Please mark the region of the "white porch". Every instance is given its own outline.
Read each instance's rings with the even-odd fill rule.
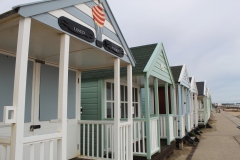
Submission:
[[[79,121],[81,102],[81,96],[80,92],[81,84],[81,71],[99,68],[114,68],[115,94],[115,98],[114,102],[115,106],[119,106],[120,102],[120,66],[128,66],[128,86],[131,88],[132,82],[132,65],[114,56],[95,47],[90,44],[38,22],[30,18],[24,18],[16,16],[9,19],[0,26],[0,52],[7,56],[16,57],[14,80],[14,84],[13,103],[4,107],[4,112],[3,121],[0,125],[1,132],[0,135],[0,155],[1,160],[27,160],[38,159],[43,160],[47,159],[51,160],[60,159],[65,160],[80,155],[80,146],[76,147],[80,144],[80,125],[85,125],[90,126],[94,129],[94,125],[97,126],[97,122],[84,122]],[[37,71],[42,63],[56,67],[58,71],[58,85],[56,114],[58,118],[40,123],[41,125],[33,123],[35,118],[39,116],[39,112],[40,78],[39,71]],[[103,131],[107,129],[111,129],[113,141],[111,141],[111,147],[109,147],[108,138],[103,139],[106,141],[103,152],[107,152],[111,149],[114,154],[114,159],[124,159],[128,160],[132,159],[132,150],[127,149],[132,147],[131,139],[126,139],[132,135],[131,125],[132,127],[132,107],[128,109],[129,117],[128,122],[120,123],[120,107],[116,107],[114,121],[110,123],[99,124],[99,130]],[[33,74],[32,105],[32,109],[31,114],[32,118],[30,123],[24,123],[27,75],[27,71],[29,60],[33,62],[34,70]],[[67,119],[68,86],[69,70],[73,70],[76,74],[76,101],[75,110],[76,115],[73,120]],[[133,103],[130,95],[128,98],[129,107]],[[111,132],[105,131],[107,136]],[[128,92],[131,96],[131,89]],[[75,129],[70,131],[70,127]],[[70,140],[72,144],[68,144]],[[91,128],[85,127],[89,130]],[[122,152],[120,151],[122,146]]]

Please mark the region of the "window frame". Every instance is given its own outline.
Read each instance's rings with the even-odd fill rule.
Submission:
[[[112,104],[114,104],[114,99],[112,91],[111,94],[111,100],[107,100],[107,83],[111,83],[111,92],[112,90],[112,86],[114,86],[114,80],[112,79],[108,79],[104,80],[104,110],[105,116],[104,114],[104,119],[111,119],[115,117],[113,117],[114,111],[114,106]],[[138,93],[137,97],[138,101],[136,102],[135,103],[132,96],[132,108],[134,103],[138,105],[138,115],[139,116],[135,117],[136,113],[136,108],[134,108],[134,111],[133,118],[140,118],[141,116],[140,96],[140,85],[136,84],[137,83],[132,83],[132,88],[137,89],[137,93]],[[121,78],[120,81],[120,107],[123,102],[124,106],[125,106],[128,102],[129,101],[122,101],[121,96],[121,86],[124,86],[124,100],[125,100],[125,90],[127,86],[126,78]],[[108,118],[107,111],[107,103],[112,103],[111,105],[111,118]],[[124,118],[127,118],[127,112],[128,111],[124,110],[124,114],[125,114]],[[122,114],[119,116],[122,118]],[[122,113],[122,110],[120,108],[121,113]]]

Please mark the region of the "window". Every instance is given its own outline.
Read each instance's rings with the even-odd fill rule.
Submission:
[[[106,82],[106,118],[114,118],[114,83],[110,82]],[[125,84],[121,84],[120,87],[120,92],[121,112],[121,118],[127,118],[128,116],[128,98],[127,85]],[[136,87],[133,87],[132,89],[132,93],[133,99],[132,97],[134,110],[133,118],[141,116],[139,114],[138,92],[140,90]]]

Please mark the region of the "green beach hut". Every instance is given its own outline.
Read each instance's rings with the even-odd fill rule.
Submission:
[[[158,43],[159,44],[154,44],[136,47],[131,48],[131,51],[136,61],[137,66],[132,69],[132,99],[133,99],[131,107],[133,111],[133,154],[134,158],[147,157],[145,158],[150,159],[154,154],[160,157],[163,150],[170,148],[173,149],[175,144],[170,142],[175,141],[174,132],[174,125],[175,101],[175,90],[174,92],[175,85],[164,48],[162,44]],[[81,120],[101,120],[105,122],[113,121],[115,107],[113,103],[114,99],[114,92],[115,88],[113,78],[114,69],[103,69],[99,70],[82,72],[82,109]],[[127,109],[129,106],[127,102],[129,95],[126,78],[127,76],[126,67],[121,67],[120,93],[121,97],[121,112],[119,113],[121,117],[121,122],[125,122],[129,115]],[[106,127],[105,132],[112,132],[111,127]],[[111,155],[111,148],[104,146]],[[111,136],[108,140],[110,144],[112,143]],[[167,146],[161,148],[161,144],[165,144]],[[167,147],[171,145],[173,147]]]

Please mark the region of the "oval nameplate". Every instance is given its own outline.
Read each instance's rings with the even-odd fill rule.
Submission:
[[[103,42],[103,45],[104,49],[111,53],[112,53],[117,56],[119,57],[123,57],[124,56],[124,52],[122,48],[122,47],[119,46],[115,44],[110,41],[105,39]]]
[[[59,19],[58,17],[58,23],[61,29],[74,35],[89,42],[94,42],[95,39],[94,32],[90,29],[84,26],[69,19],[63,16],[62,15]]]

